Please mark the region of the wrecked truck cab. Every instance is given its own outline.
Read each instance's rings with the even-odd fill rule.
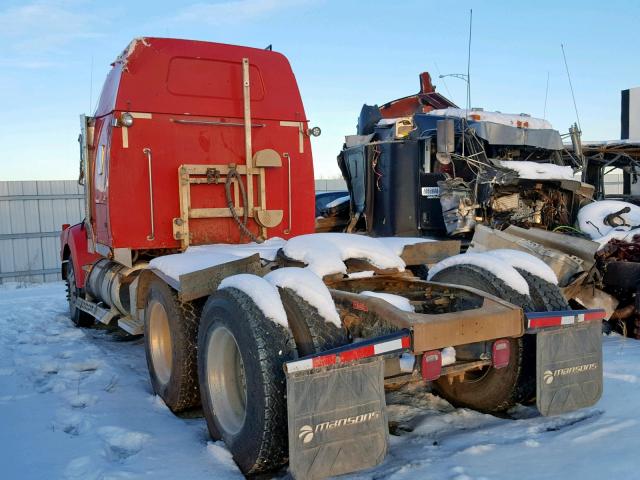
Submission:
[[[351,194],[351,212],[347,220],[348,231],[360,231],[379,236],[394,235],[455,236],[468,239],[478,223],[502,230],[510,225],[547,229],[569,225],[578,210],[593,194],[593,188],[574,177],[574,170],[582,166],[581,158],[566,151],[560,134],[548,121],[523,114],[507,114],[476,109],[460,109],[448,101],[437,102],[421,93],[408,102],[404,98],[384,105],[394,105],[395,117],[389,117],[387,108],[364,105],[355,135],[349,135],[337,161]],[[324,228],[331,220],[318,219],[316,228]]]

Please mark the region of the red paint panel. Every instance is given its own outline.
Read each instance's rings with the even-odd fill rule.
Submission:
[[[556,316],[552,317],[548,317],[536,318],[529,321],[529,328],[540,328],[553,326],[557,326],[561,324],[561,317]]]
[[[322,356],[313,358],[312,360],[313,368],[317,368],[334,365],[336,362],[337,356],[335,355],[325,355],[327,356]]]
[[[78,288],[84,288],[86,274],[82,266],[92,264],[102,257],[88,252],[88,244],[87,233],[83,223],[72,226],[61,232],[61,260],[67,259],[72,262],[76,278]]]
[[[584,313],[584,320],[587,321],[599,321],[604,319],[605,317],[605,311],[603,310],[599,310],[597,311]]]
[[[360,359],[370,357],[375,355],[374,349],[374,345],[368,345],[355,349],[346,351],[339,354],[341,361],[346,362],[354,361]]]

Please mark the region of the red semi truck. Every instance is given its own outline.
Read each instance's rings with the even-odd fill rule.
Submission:
[[[94,116],[81,116],[81,180],[85,186],[85,221],[65,229],[61,236],[62,274],[67,283],[71,319],[80,327],[97,321],[118,326],[133,335],[143,334],[152,388],[175,413],[201,405],[212,437],[224,440],[244,474],[275,470],[288,463],[295,478],[322,478],[373,466],[384,458],[387,447],[384,383],[430,382],[434,390],[455,404],[490,412],[504,411],[518,402],[535,402],[542,415],[556,414],[595,404],[602,393],[602,360],[599,310],[569,311],[556,286],[530,272],[522,275],[523,289],[509,282],[496,268],[514,269],[506,263],[490,268],[452,262],[426,283],[412,273],[459,254],[458,241],[427,242],[422,239],[388,239],[340,233],[314,234],[314,184],[310,138],[320,130],[310,129],[293,72],[285,56],[273,51],[205,42],[156,38],[135,39],[112,65]],[[445,348],[455,348],[455,359],[442,361]],[[547,311],[555,298],[563,311]]]

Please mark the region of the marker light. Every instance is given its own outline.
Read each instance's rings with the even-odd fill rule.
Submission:
[[[132,114],[127,112],[123,112],[120,117],[120,124],[125,127],[131,127],[133,123],[133,118]]]

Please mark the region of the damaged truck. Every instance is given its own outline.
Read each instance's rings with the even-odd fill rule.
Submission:
[[[533,403],[542,415],[553,415],[596,404],[602,393],[601,309],[571,310],[561,294],[554,272],[538,258],[509,248],[483,253],[475,264],[456,263],[460,240],[427,241],[416,231],[382,217],[405,206],[405,199],[387,186],[406,181],[427,163],[412,166],[409,154],[431,159],[431,145],[409,135],[379,144],[359,141],[350,146],[361,154],[361,161],[346,162],[355,178],[364,171],[382,173],[360,184],[353,180],[355,212],[365,214],[367,197],[356,188],[374,194],[385,206],[364,233],[315,233],[311,137],[320,131],[310,127],[288,59],[276,52],[217,43],[142,37],[133,41],[111,66],[95,114],[81,117],[80,155],[85,197],[85,220],[61,232],[62,275],[67,282],[70,318],[79,326],[103,323],[143,337],[152,390],[176,413],[201,406],[212,438],[224,441],[240,469],[247,475],[280,469],[288,463],[291,474],[298,479],[322,478],[372,467],[383,460],[388,449],[385,384],[427,383],[453,404],[499,413],[518,403]],[[435,190],[441,181],[452,211],[438,221],[443,230],[465,229],[478,220],[468,214],[483,187],[465,180],[447,182],[445,170],[463,168],[453,150],[442,152],[449,156],[427,166],[424,188],[416,183],[413,198],[425,199],[425,225],[434,220]],[[544,189],[518,197],[520,189],[506,182],[515,174],[495,168],[494,174],[512,196],[491,208],[502,215],[559,223],[574,207],[583,188],[577,181],[558,194]],[[405,154],[393,170],[376,149]],[[545,194],[562,201],[553,211],[537,203]],[[480,137],[472,138],[465,155],[487,162],[473,145]],[[549,134],[538,140],[543,147],[558,140]],[[427,121],[418,128],[437,131],[437,123]],[[387,127],[402,135],[404,125],[394,122]],[[361,165],[375,157],[375,170]],[[426,265],[432,278],[419,278]],[[366,214],[352,222],[370,221]],[[397,238],[398,233],[415,235],[411,238]]]
[[[436,91],[427,72],[420,75],[421,89],[419,93],[378,106],[363,105],[355,135],[348,135],[337,161],[350,192],[341,202],[333,202],[316,221],[316,230],[358,232],[376,236],[417,236],[433,239],[458,238],[466,255],[456,261],[472,263],[477,253],[505,248],[527,252],[544,261],[555,273],[564,298],[575,308],[604,308],[609,325],[629,335],[640,336],[636,292],[640,284],[640,267],[637,244],[628,244],[633,235],[627,232],[640,224],[640,207],[627,202],[631,186],[637,182],[637,148],[628,142],[613,142],[609,145],[582,144],[579,128],[574,124],[566,135],[561,135],[548,121],[525,114],[507,114],[476,109],[461,109]],[[626,196],[619,201],[603,200],[603,173],[617,165],[625,172]],[[415,272],[430,279],[427,267]]]

